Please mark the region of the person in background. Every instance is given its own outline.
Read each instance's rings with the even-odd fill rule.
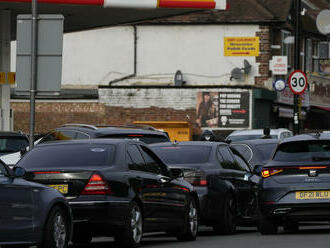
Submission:
[[[204,130],[201,137],[201,141],[216,141],[216,139],[214,133],[210,130]]]
[[[269,127],[265,127],[263,130],[264,137],[263,135],[262,139],[271,139],[272,138],[270,134],[270,128]]]

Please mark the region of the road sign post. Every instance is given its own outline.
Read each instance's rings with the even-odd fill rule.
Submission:
[[[288,84],[291,91],[294,95],[294,114],[293,118],[294,122],[294,132],[295,134],[299,134],[299,120],[301,116],[300,112],[301,110],[301,104],[299,108],[299,105],[300,95],[304,93],[308,86],[308,83],[306,75],[303,71],[299,70],[294,70],[290,75],[288,80]]]
[[[299,71],[300,67],[300,52],[301,48],[300,43],[301,20],[301,0],[296,0],[294,1],[295,13],[295,50],[294,69]],[[294,134],[299,134],[299,128],[300,130],[299,123],[299,117],[298,113],[299,111],[298,106],[298,102],[299,94],[294,93],[294,112],[293,116],[294,124]],[[290,79],[289,77],[289,81],[290,83]],[[291,86],[290,89],[292,90]]]

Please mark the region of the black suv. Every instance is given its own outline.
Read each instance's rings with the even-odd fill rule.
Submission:
[[[29,142],[28,138],[24,133],[20,132],[11,132],[4,131],[0,132],[0,156],[12,153],[18,152],[25,149],[29,144]]]
[[[102,138],[130,139],[132,140],[141,141],[147,144],[163,142],[167,142],[170,141],[167,133],[158,130],[150,126],[137,125],[119,126],[98,126],[83,124],[65,124],[58,128],[48,134],[37,143],[42,143],[50,141],[63,140],[87,139]]]

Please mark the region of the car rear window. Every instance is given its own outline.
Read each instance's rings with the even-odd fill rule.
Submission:
[[[261,161],[266,161],[270,160],[273,153],[277,145],[277,143],[272,143],[268,144],[260,144],[255,146],[257,153],[258,151],[258,156]]]
[[[168,137],[166,136],[160,135],[156,135],[138,134],[118,134],[114,135],[110,135],[100,137],[102,138],[113,138],[124,139],[128,139],[132,140],[141,141],[147,144],[159,143],[168,142],[170,141]]]
[[[115,145],[81,145],[77,144],[73,145],[62,145],[57,146],[42,146],[40,147],[36,146],[33,150],[26,154],[18,164],[18,166],[21,166],[25,168],[30,168],[67,167],[95,166],[110,165],[114,157]]]
[[[0,153],[8,153],[17,152],[22,150],[28,146],[28,142],[27,138],[21,137],[6,136],[2,136],[1,138],[0,136]]]
[[[330,161],[330,140],[309,140],[307,141],[303,141],[289,142],[279,145],[274,156],[273,160],[278,161]]]
[[[233,142],[239,141],[248,140],[258,139],[263,137],[263,135],[232,135],[234,136],[230,136],[225,140]],[[277,139],[278,136],[276,135],[271,135],[272,140],[273,139]]]
[[[170,164],[199,164],[208,162],[210,157],[211,147],[205,146],[171,146],[165,147],[167,146],[163,146],[161,147],[152,147],[152,149],[165,163]]]

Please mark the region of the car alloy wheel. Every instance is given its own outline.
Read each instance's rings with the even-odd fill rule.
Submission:
[[[192,201],[190,204],[189,218],[190,232],[195,236],[196,236],[198,229],[198,216],[196,207],[194,205]]]
[[[142,236],[142,214],[138,206],[136,205],[135,205],[132,210],[131,217],[131,223],[132,237],[135,243],[140,243]]]
[[[63,217],[60,212],[57,212],[54,218],[53,229],[53,237],[55,242],[56,248],[61,248],[65,247],[66,237],[67,234],[66,229],[65,221]]]
[[[198,212],[196,204],[196,201],[192,198],[188,206],[189,206],[186,211],[185,222],[185,227],[183,231],[178,235],[177,234],[177,239],[181,241],[191,241],[195,240],[197,235],[199,222]]]

